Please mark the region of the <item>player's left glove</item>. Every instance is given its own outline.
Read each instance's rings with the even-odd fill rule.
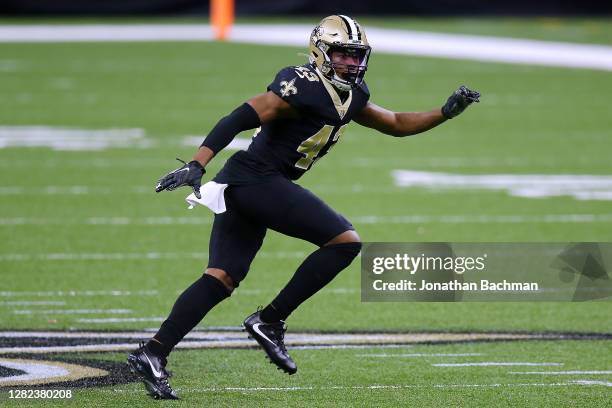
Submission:
[[[471,90],[465,86],[461,86],[450,96],[445,104],[442,108],[442,114],[448,119],[453,118],[463,112],[471,103],[475,102],[479,102],[480,93],[476,91]]]
[[[191,186],[197,198],[201,198],[200,190],[202,177],[206,172],[203,166],[198,161],[194,160],[188,163],[187,163],[182,160],[177,158],[177,160],[183,163],[183,166],[167,174],[160,179],[155,189],[156,193],[165,190],[171,191],[183,186]]]

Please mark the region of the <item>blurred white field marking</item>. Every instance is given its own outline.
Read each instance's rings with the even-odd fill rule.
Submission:
[[[304,386],[282,387],[238,387],[184,388],[176,388],[176,390],[182,393],[194,393],[243,392],[260,392],[313,391],[342,390],[387,390],[410,389],[427,389],[434,388],[438,389],[451,388],[485,388],[514,387],[552,387],[575,386],[588,386],[607,385],[600,382],[569,381],[560,383],[512,383],[504,384],[500,383],[482,384],[416,384],[372,385],[338,386]],[[129,389],[109,389],[107,388],[100,391],[111,393],[125,393],[130,394],[143,393],[139,390]]]
[[[493,366],[561,366],[565,363],[550,363],[528,362],[475,362],[473,363],[441,363],[431,364],[432,366],[439,367],[470,367]]]
[[[464,357],[481,356],[486,355],[481,353],[423,353],[401,354],[384,354],[357,354],[356,357],[382,358],[402,358],[425,357]]]
[[[36,195],[92,195],[111,194],[113,193],[120,194],[120,192],[107,187],[95,187],[78,185],[62,186],[54,186],[49,186],[36,187],[14,186],[6,186],[0,187],[0,195],[27,195],[31,194]]]
[[[355,288],[324,288],[320,293],[325,293],[337,295],[338,294],[349,294],[360,293],[360,290]]]
[[[380,216],[375,215],[356,217],[349,217],[352,221],[358,224],[417,224],[432,223],[455,224],[487,224],[491,223],[510,224],[537,223],[571,223],[612,222],[612,214],[551,214],[549,215],[437,215],[414,215]]]
[[[509,374],[518,375],[583,375],[581,374],[590,375],[612,375],[612,371],[606,371],[589,370],[585,371],[548,371],[526,372],[509,372]]]
[[[81,261],[85,260],[92,261],[97,260],[101,261],[148,260],[163,260],[186,259],[208,259],[208,252],[184,252],[160,252],[106,253],[73,252],[71,253],[63,253],[9,254],[0,254],[0,261],[29,261],[33,260],[52,261]],[[276,259],[285,259],[302,258],[308,254],[303,251],[262,251],[257,254],[258,257]]]
[[[458,224],[481,223],[508,223],[512,224],[529,223],[579,223],[608,222],[612,222],[612,214],[561,214],[557,215],[537,215],[531,216],[527,215],[448,215],[430,216],[426,215],[390,216],[366,216],[348,217],[354,222],[358,224],[410,224],[433,223],[454,223]]]
[[[20,68],[21,62],[16,60],[4,59],[0,59],[0,72],[18,72],[19,68]]]
[[[365,346],[373,348],[407,346],[426,343],[441,343],[475,341],[493,341],[555,339],[560,339],[564,337],[553,334],[501,333],[340,333],[298,333],[286,334],[285,343],[290,347],[337,348],[359,346]],[[102,332],[79,332],[9,331],[0,333],[0,338],[24,339],[20,346],[0,347],[0,354],[15,353],[83,352],[88,351],[120,351],[133,349],[140,339],[151,337],[151,333],[143,331],[129,332],[104,332],[104,339],[126,339],[126,342],[111,344],[100,341]],[[197,331],[189,333],[177,347],[188,349],[211,348],[252,348],[257,344],[246,336],[241,330],[225,331]],[[162,322],[166,317],[136,317],[123,319],[79,319],[78,322],[99,324],[149,321]],[[83,339],[82,344],[57,345],[47,346],[40,339]],[[90,342],[84,341],[91,338]]]
[[[42,310],[29,310],[25,309],[23,310],[13,310],[13,314],[22,315],[28,315],[51,314],[85,314],[129,314],[133,311],[129,309],[64,309]]]
[[[608,46],[510,38],[416,31],[367,27],[368,38],[375,52],[395,54],[509,63],[594,69],[610,71],[612,67],[612,47]],[[213,37],[210,26],[203,24],[165,24],[161,25],[143,24],[124,24],[106,25],[0,25],[0,42],[85,42],[96,41],[100,42],[147,41],[211,41]],[[271,24],[261,25],[240,24],[233,26],[228,41],[240,43],[293,46],[304,48],[312,30],[312,25],[294,24]]]
[[[455,34],[450,34],[374,28],[368,29],[368,38],[374,50],[389,53],[460,59],[466,59],[493,62],[594,69],[612,71],[612,47],[601,45],[587,45],[548,41]]]
[[[62,306],[67,303],[64,301],[0,301],[0,306],[47,306],[51,305],[58,306]]]
[[[137,147],[138,148],[149,147],[152,142],[145,138],[144,129],[102,129],[98,130],[41,126],[0,126],[0,148],[17,147],[49,147],[55,150],[84,151],[100,150],[112,147],[117,148]]]
[[[345,167],[360,167],[371,168],[375,166],[380,167],[400,167],[409,163],[414,166],[419,167],[450,168],[470,168],[483,167],[487,168],[512,167],[524,167],[557,168],[562,165],[567,164],[567,159],[563,159],[559,157],[540,157],[536,159],[524,157],[466,157],[388,157],[377,156],[373,157],[357,157],[346,163],[341,164]],[[571,163],[578,166],[587,165],[597,165],[609,170],[609,159],[605,157],[590,157],[579,156],[571,158]],[[24,166],[32,165],[30,161],[24,160]]]
[[[612,176],[600,175],[582,175],[562,174],[558,175],[538,174],[492,174],[476,175],[404,170],[395,170],[391,173],[396,185],[400,187],[423,187],[434,191],[463,190],[482,190],[505,191],[513,196],[529,198],[540,198],[562,196],[569,196],[579,200],[612,200]]]
[[[537,223],[603,223],[612,222],[612,214],[551,214],[547,215],[409,215],[387,216],[370,215],[348,216],[351,221],[357,224],[426,224],[430,223],[465,224],[497,223],[506,224]],[[186,225],[199,226],[212,224],[212,217],[148,217],[144,218],[122,217],[97,217],[81,219],[10,217],[0,219],[0,226],[39,225],[101,225],[125,226],[134,225],[140,226],[179,225]],[[12,257],[18,260],[20,254],[0,254],[0,261],[6,257]]]
[[[325,295],[350,295],[360,293],[360,289],[356,288],[323,288],[318,294]],[[237,294],[240,296],[256,296],[264,294],[275,294],[279,291],[275,289],[269,289],[265,290],[261,289],[248,289],[241,288],[234,290],[233,294]],[[181,289],[176,291],[176,295],[179,295],[184,291]]]
[[[0,186],[0,195],[90,195],[129,194],[140,194],[151,195],[153,192],[153,188],[146,186],[124,187],[91,186],[77,185],[57,186],[51,185],[37,187],[13,186]],[[368,194],[389,192],[394,193],[401,190],[394,186],[368,186],[357,184],[356,185],[334,186],[315,186],[311,188],[314,192],[318,192],[348,194]]]
[[[130,158],[130,161],[123,158],[112,158],[108,157],[102,158],[90,157],[88,158],[72,158],[68,157],[56,158],[42,158],[38,161],[34,158],[28,159],[24,157],[7,159],[0,162],[0,168],[30,167],[35,163],[38,167],[51,168],[63,168],[71,166],[79,167],[86,166],[104,168],[136,168],[140,169],[144,167],[152,167],[159,168],[173,161],[166,158]]]
[[[4,332],[0,331],[0,338],[65,338],[67,339],[82,338],[100,339],[101,332],[86,332],[70,331],[66,332],[52,331],[10,331]],[[143,337],[150,337],[151,333],[144,331],[138,331],[134,332],[108,332],[108,336],[114,338],[126,338],[131,339]],[[190,333],[186,338],[192,338],[197,337]]]
[[[0,226],[6,225],[10,226],[21,225],[54,225],[58,224],[67,225],[137,225],[205,225],[212,224],[212,217],[170,217],[165,216],[161,217],[147,217],[143,218],[121,217],[91,217],[80,220],[56,218],[36,218],[22,217],[0,218]]]
[[[230,150],[246,150],[251,143],[251,139],[242,138],[238,138],[238,137],[233,139],[225,149]],[[182,140],[181,144],[185,146],[199,146],[205,138],[206,134],[201,136],[185,136]]]
[[[70,78],[60,77],[56,78],[53,78],[48,81],[48,84],[53,88],[61,90],[69,90],[73,88],[74,88],[74,80]]]
[[[53,42],[123,42],[176,41],[209,41],[214,39],[210,25],[202,24],[115,24],[110,25],[100,24],[48,25],[0,25],[0,42],[40,42],[44,43]]]
[[[584,380],[576,380],[572,381],[568,381],[573,384],[584,385],[600,385],[610,387],[612,387],[612,382],[606,381],[585,380]]]
[[[78,297],[101,296],[156,296],[160,293],[156,290],[139,290],[135,291],[117,290],[59,290],[55,291],[0,291],[0,296],[3,297]]]
[[[103,344],[93,345],[59,346],[23,347],[16,346],[12,347],[0,348],[0,354],[13,353],[29,353],[40,354],[62,352],[93,352],[116,351],[122,351],[133,350],[139,342],[135,341],[131,343]],[[237,348],[248,348],[254,346],[253,341],[245,340],[234,341],[229,344],[227,343],[211,345],[211,341],[183,341],[174,348],[191,349],[214,348],[234,347]],[[290,349],[309,350],[342,349],[355,349],[372,348],[372,345],[307,345],[303,346],[291,346]],[[411,346],[390,344],[388,345],[377,345],[376,348],[405,348]],[[150,338],[152,333],[144,333],[140,339]],[[162,322],[165,318],[155,321]],[[102,334],[98,333],[98,339]]]
[[[375,166],[386,167],[399,167],[409,162],[412,165],[420,167],[467,168],[481,167],[496,168],[500,166],[509,167],[516,167],[535,166],[557,168],[563,161],[557,157],[539,157],[537,161],[523,157],[393,157],[356,157],[349,162],[341,164],[345,167],[366,167],[370,168]],[[128,160],[110,157],[100,158],[91,157],[87,159],[66,157],[60,158],[32,158],[20,157],[18,158],[8,158],[0,162],[0,168],[11,168],[24,167],[28,168],[34,165],[40,168],[64,168],[72,166],[77,167],[84,166],[100,168],[135,168],[140,169],[147,167],[165,169],[171,161],[166,158],[132,158]],[[608,168],[609,160],[605,157],[576,157],[571,159],[573,165],[596,165]],[[377,186],[360,184],[347,185],[348,190],[361,187],[365,190]],[[330,191],[335,188],[343,190],[345,186],[336,186],[324,185],[320,187]],[[144,187],[133,187],[129,189],[139,189],[144,192]],[[198,146],[202,140],[190,146]]]
[[[93,195],[124,195],[131,194],[152,196],[153,188],[146,186],[124,187],[90,186],[78,185],[57,186],[49,185],[47,186],[0,186],[0,196],[30,196],[51,195],[66,196],[75,195],[82,196]],[[375,186],[359,184],[338,186],[320,185],[307,186],[314,194],[336,195],[361,195],[384,194],[396,194],[402,192],[403,186],[397,184],[388,186]],[[612,192],[602,190],[569,192],[552,186],[544,192],[536,188],[527,187],[512,195],[533,198],[537,198],[575,194],[576,198],[583,200],[597,199],[602,200],[612,200]],[[475,189],[482,188],[492,190],[501,190],[502,188],[447,186],[436,188],[423,185],[418,185],[433,190],[446,190]],[[169,217],[149,217],[152,223],[161,222],[165,219],[169,220],[174,219]],[[122,219],[129,224],[129,218],[113,217],[120,224]],[[91,217],[92,223],[95,223],[96,217]],[[191,218],[183,217],[184,221]],[[549,194],[544,197],[544,193]],[[190,219],[195,221],[195,217]]]
[[[374,346],[366,344],[361,345],[357,344],[341,344],[339,345],[313,345],[293,346],[289,347],[293,350],[312,350],[335,349],[367,349],[371,348],[394,349],[399,349],[410,348],[414,345],[392,344],[388,344],[378,345]]]
[[[167,318],[163,317],[133,317],[129,318],[81,318],[76,320],[77,322],[84,323],[94,323],[101,324],[114,323],[137,322],[162,322]]]

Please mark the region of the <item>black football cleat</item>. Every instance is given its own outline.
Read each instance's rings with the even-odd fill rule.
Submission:
[[[297,367],[295,363],[288,354],[284,342],[284,335],[286,331],[286,327],[283,320],[276,323],[266,323],[262,321],[260,317],[261,311],[259,310],[246,318],[243,324],[244,328],[250,335],[249,337],[255,339],[264,350],[271,362],[275,364],[278,368],[291,375],[297,372]]]
[[[128,355],[127,363],[131,372],[139,377],[144,383],[149,395],[155,399],[179,399],[177,395],[168,382],[169,374],[165,368],[167,361],[165,358],[154,355],[145,347],[144,343],[141,343],[139,348]]]

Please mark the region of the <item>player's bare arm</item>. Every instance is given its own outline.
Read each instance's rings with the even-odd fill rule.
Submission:
[[[284,100],[269,90],[268,92],[258,95],[248,100],[247,102],[254,110],[259,118],[260,123],[266,123],[278,119],[288,117],[293,117],[297,114],[293,108]],[[201,146],[193,157],[193,159],[199,162],[204,168],[209,163],[216,154],[212,149],[207,146]],[[234,134],[231,138],[235,136]]]
[[[191,186],[196,196],[200,198],[201,177],[206,173],[205,168],[215,155],[229,144],[237,134],[243,131],[256,128],[262,124],[281,118],[294,117],[298,114],[287,102],[272,92],[268,91],[252,98],[219,121],[211,131],[189,163],[183,162],[183,166],[167,174],[160,179],[156,187],[156,193],[165,190],[171,191],[182,186]]]
[[[397,137],[409,136],[424,132],[431,129],[463,112],[472,102],[479,102],[480,94],[467,88],[463,85],[449,97],[445,105],[441,108],[426,112],[394,112],[377,105],[371,102],[368,103],[355,119],[356,122],[362,125],[379,131],[385,134]]]
[[[428,130],[442,123],[447,120],[442,114],[440,109],[434,110],[427,112],[394,112],[379,106],[373,103],[369,102],[366,106],[354,120],[361,125],[377,130],[385,134],[398,137],[414,135]]]

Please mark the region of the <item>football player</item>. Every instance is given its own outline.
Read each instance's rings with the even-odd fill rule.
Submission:
[[[298,370],[284,345],[285,321],[297,307],[324,287],[360,253],[361,239],[349,221],[312,193],[294,183],[337,143],[347,125],[353,121],[391,136],[402,137],[424,132],[458,115],[472,103],[479,101],[479,93],[462,86],[453,93],[442,107],[426,112],[392,112],[369,101],[370,94],[364,80],[371,51],[363,27],[347,15],[335,15],[324,18],[310,35],[309,63],[281,69],[265,92],[250,99],[218,122],[205,139],[191,161],[160,179],[156,192],[190,186],[200,199],[201,179],[210,160],[244,130],[258,128],[247,150],[234,153],[208,185],[225,203],[225,210],[215,214],[209,245],[209,262],[204,274],[179,296],[169,315],[153,338],[128,356],[128,365],[144,381],[152,397],[166,399],[178,398],[168,382],[166,358],[177,343],[200,322],[213,307],[228,297],[245,277],[253,260],[261,246],[268,229],[315,244],[319,248],[304,260],[288,283],[266,307],[253,313],[244,320],[244,329],[259,343],[273,364],[290,375]]]

